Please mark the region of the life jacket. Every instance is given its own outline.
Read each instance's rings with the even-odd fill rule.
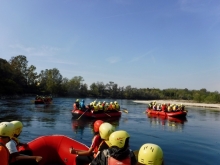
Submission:
[[[93,157],[96,157],[97,153],[98,153],[101,142],[100,142],[98,146],[95,146],[94,150],[93,151]],[[94,136],[92,141],[94,141],[94,140],[97,136],[101,136],[100,135],[96,135]]]
[[[108,107],[108,110],[112,110],[112,105],[111,103]]]
[[[112,104],[112,110],[115,110],[116,108],[115,104]]]
[[[9,162],[10,160],[9,161],[10,155],[9,150],[8,149],[5,145],[3,141],[0,139],[0,148],[2,145],[2,148],[5,148],[4,152],[6,152],[7,158],[8,161],[6,162]],[[4,162],[1,162],[2,158],[1,158],[0,162],[2,163]]]
[[[94,106],[93,105],[95,113],[97,110],[98,112],[98,106]]]
[[[130,155],[126,156],[128,157],[122,160],[118,160],[110,156],[109,152],[107,151],[109,150],[107,150],[102,151],[104,152],[105,157],[107,157],[108,161],[108,165],[131,165],[131,159]]]
[[[108,109],[108,105],[105,105],[104,107],[104,111],[107,111]]]
[[[103,110],[103,107],[100,103],[99,108],[99,110]]]
[[[115,106],[116,110],[120,110],[119,105],[120,104],[116,104]]]

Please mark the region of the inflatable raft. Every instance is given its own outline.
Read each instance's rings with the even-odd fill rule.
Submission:
[[[69,149],[71,146],[76,149],[79,150],[88,150],[87,146],[75,140],[63,135],[52,135],[48,136],[42,136],[30,142],[26,145],[19,148],[19,151],[31,150],[34,156],[42,156],[43,158],[39,163],[39,165],[75,165],[75,159],[76,155],[75,154],[71,154],[69,153]]]
[[[163,116],[174,117],[185,117],[187,115],[187,111],[185,110],[182,111],[182,110],[168,112],[156,110],[150,109],[148,108],[146,111],[146,113],[151,114],[159,115]]]
[[[121,117],[121,111],[114,111],[100,112],[96,112],[87,110],[81,111],[83,110],[72,110],[72,116],[75,117],[79,117],[81,116],[85,118],[85,117],[90,118],[95,118],[93,119],[100,118],[98,119],[102,118],[117,117]]]
[[[38,99],[33,102],[36,104],[51,104],[52,102],[52,100],[48,99],[50,100],[46,100]]]

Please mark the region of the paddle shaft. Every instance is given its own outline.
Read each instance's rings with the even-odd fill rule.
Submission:
[[[78,120],[90,109],[88,109],[76,120]]]
[[[107,116],[111,117],[112,116],[104,112]]]

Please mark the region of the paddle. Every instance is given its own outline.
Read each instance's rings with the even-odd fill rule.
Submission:
[[[137,160],[138,158],[138,154],[139,150],[134,150],[133,152],[136,158]]]
[[[107,116],[111,117],[112,116],[104,112]]]
[[[122,108],[123,110],[122,111],[126,113],[128,113],[128,110],[124,108]]]
[[[90,109],[88,109],[76,120],[78,120]]]

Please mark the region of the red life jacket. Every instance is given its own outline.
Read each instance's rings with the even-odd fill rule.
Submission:
[[[4,151],[6,152],[6,155],[7,155],[7,159],[9,163],[9,156],[10,156],[10,154],[6,146],[5,146],[5,143],[0,139],[0,146],[1,146],[6,149]],[[1,161],[3,161],[3,158],[1,158],[2,160],[1,160],[0,162],[3,163],[3,162],[1,162]],[[5,162],[4,163],[5,163]]]
[[[104,152],[103,150],[104,154],[108,159],[108,165],[131,165],[131,160],[130,153],[125,159],[121,160],[118,160],[114,158],[109,155],[108,150],[104,150]]]
[[[108,157],[108,165],[131,165],[131,159],[129,155],[126,159],[122,160],[120,160],[120,161],[115,159],[112,157]]]

